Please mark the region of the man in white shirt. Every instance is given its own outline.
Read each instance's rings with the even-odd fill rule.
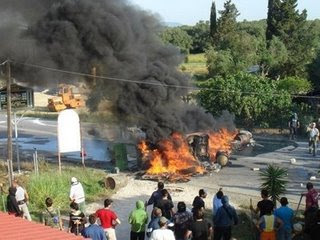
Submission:
[[[85,194],[82,185],[77,179],[78,178],[72,177],[71,180],[71,185],[69,197],[71,201],[73,201],[79,205],[79,209],[84,213],[85,213]]]
[[[18,204],[19,208],[23,213],[23,217],[30,221],[32,221],[30,214],[28,209],[27,202],[29,198],[27,193],[25,189],[20,186],[17,181],[18,180],[14,180],[12,183],[12,186],[16,188],[16,192],[15,197]]]
[[[316,151],[317,143],[319,136],[319,131],[316,127],[316,123],[312,122],[309,127],[308,126],[307,131],[309,134],[309,153],[313,153],[313,157],[314,155],[315,157],[317,150]]]
[[[151,235],[150,240],[164,240],[162,239],[169,240],[175,240],[175,238],[174,234],[172,230],[167,229],[167,225],[168,221],[165,217],[161,217],[159,221],[159,223],[160,229],[157,229],[153,231]]]

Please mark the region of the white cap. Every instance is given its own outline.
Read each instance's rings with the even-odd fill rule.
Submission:
[[[77,178],[73,177],[71,179],[71,183],[74,183],[78,182]]]

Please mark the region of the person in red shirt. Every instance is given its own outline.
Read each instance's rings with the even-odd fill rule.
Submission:
[[[314,220],[314,216],[319,208],[318,201],[319,194],[318,193],[313,187],[313,184],[310,182],[308,182],[306,186],[306,187],[308,191],[307,193],[301,193],[301,196],[305,196],[306,198],[306,207],[304,215],[305,215],[305,232],[309,232]]]
[[[307,193],[302,193],[301,195],[306,197],[306,211],[307,211],[312,208],[319,208],[318,201],[319,194],[318,193],[313,187],[313,184],[310,182],[308,182],[306,186],[306,187],[308,191]]]
[[[115,226],[121,223],[117,216],[115,212],[110,209],[113,201],[110,199],[105,199],[104,204],[104,208],[96,211],[96,216],[100,219],[101,225],[101,226],[104,230],[105,231],[108,238],[106,239],[111,240],[116,240]]]

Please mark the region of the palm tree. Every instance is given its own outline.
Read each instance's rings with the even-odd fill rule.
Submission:
[[[274,204],[275,207],[276,205],[276,200],[279,200],[279,196],[284,193],[285,193],[286,189],[287,179],[287,169],[282,168],[277,166],[274,164],[269,164],[268,167],[260,172],[260,178],[262,181],[261,187],[262,189],[266,189],[269,193]]]

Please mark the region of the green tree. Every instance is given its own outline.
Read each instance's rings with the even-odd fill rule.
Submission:
[[[274,36],[270,42],[269,40],[269,45],[267,48],[267,42],[265,41],[260,41],[257,54],[258,56],[258,64],[260,67],[260,71],[262,76],[270,76],[268,72],[271,72],[271,77],[276,78],[280,77],[276,74],[279,73],[282,66],[287,62],[288,58],[288,52],[284,44],[279,38]]]
[[[213,41],[215,36],[215,35],[217,31],[217,20],[216,5],[214,0],[212,3],[211,9],[210,20],[210,35],[212,39]]]
[[[193,53],[204,53],[209,47],[211,42],[210,39],[210,30],[209,21],[200,21],[194,26],[186,26],[180,27],[187,32],[190,37],[191,35],[192,42],[192,46],[190,52]]]
[[[236,4],[233,4],[231,0],[229,0],[224,3],[224,9],[220,11],[219,12],[220,16],[217,21],[217,26],[216,41],[215,45],[224,50],[230,45],[228,45],[230,38],[230,36],[234,34],[237,30],[237,23],[236,19],[239,15],[239,13],[235,5]]]
[[[260,177],[262,182],[261,187],[262,189],[266,189],[271,197],[272,201],[276,207],[276,201],[280,199],[280,195],[285,193],[286,189],[287,179],[287,170],[283,168],[277,166],[273,164],[269,164],[266,169],[262,170],[260,173]]]
[[[277,27],[276,25],[278,21],[279,16],[280,0],[268,0],[268,8],[267,23],[266,36],[266,40],[268,41],[272,40],[272,39],[274,35],[278,35],[277,32]]]
[[[230,74],[234,74],[240,71],[245,71],[251,66],[256,64],[257,60],[257,54],[258,42],[255,37],[243,31],[241,32],[237,32],[233,34],[228,35],[225,39],[225,44],[228,40],[228,47],[221,49],[215,48],[211,48],[206,52],[208,72],[210,77],[219,76],[217,75],[224,76]]]
[[[312,61],[314,52],[313,49],[313,39],[314,37],[311,32],[310,26],[307,25],[307,13],[305,9],[300,13],[297,9],[297,0],[285,0],[281,1],[277,0],[269,1],[269,10],[268,15],[266,37],[268,41],[267,43],[272,40],[274,36],[278,37],[284,44],[288,52],[288,59],[274,75],[289,76],[306,76],[306,65]]]
[[[309,69],[309,76],[310,80],[313,84],[316,90],[320,90],[320,51],[319,51],[316,58],[314,60],[308,67]]]
[[[272,80],[256,75],[241,72],[234,75],[230,75],[223,77],[219,76],[208,80],[199,84],[201,89],[197,95],[200,105],[204,107],[210,113],[215,116],[219,116],[223,110],[227,110],[235,115],[237,123],[247,126],[259,126],[259,124],[268,124],[271,126],[279,126],[285,122],[286,124],[291,104],[291,96],[287,91],[279,89],[279,85],[278,81]],[[274,116],[280,116],[275,119]]]
[[[305,94],[309,93],[312,89],[312,85],[311,82],[304,78],[296,77],[287,77],[283,79],[280,79],[279,82],[279,89],[287,90],[290,94],[295,95],[301,94]]]
[[[167,44],[171,44],[179,48],[181,52],[181,53],[188,54],[192,45],[192,41],[191,37],[187,34],[187,32],[182,29],[178,27],[173,27],[175,28],[166,28],[160,35],[161,38],[163,42]]]

